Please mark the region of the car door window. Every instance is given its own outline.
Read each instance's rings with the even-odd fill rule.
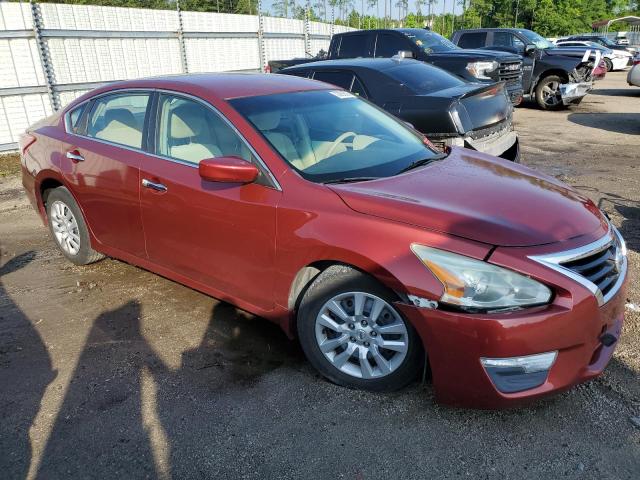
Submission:
[[[486,42],[487,32],[470,32],[462,34],[458,44],[462,48],[466,49],[473,48],[477,48],[484,47]]]
[[[143,131],[146,113],[150,97],[148,93],[127,93],[109,95],[96,100],[92,109],[87,127],[87,136],[142,150]]]
[[[322,81],[342,88],[346,90],[350,90],[353,80],[354,75],[350,72],[338,71],[316,71],[313,78],[316,80]]]
[[[493,44],[497,46],[503,46],[515,48],[519,51],[524,51],[524,43],[516,36],[510,32],[494,32],[494,37]]]
[[[354,75],[353,82],[351,88],[351,92],[363,98],[368,98],[364,86],[357,76]]]
[[[398,54],[399,51],[404,50],[411,50],[405,38],[389,34],[379,34],[377,37],[375,57],[379,57],[388,58]]]
[[[181,97],[162,93],[159,98],[158,115],[159,121],[156,138],[156,152],[160,155],[197,165],[201,160],[225,156],[235,156],[254,163],[254,159],[249,149],[232,127],[210,108],[199,102]]]

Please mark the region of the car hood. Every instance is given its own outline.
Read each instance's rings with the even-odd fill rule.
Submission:
[[[394,177],[349,184],[338,184],[329,186],[350,208],[358,212],[498,246],[529,246],[553,243],[592,233],[599,229],[606,229],[606,220],[590,200],[553,178],[542,175],[527,168],[467,149],[453,148],[450,155],[445,159]]]

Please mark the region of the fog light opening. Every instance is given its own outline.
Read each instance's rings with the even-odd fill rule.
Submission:
[[[546,381],[550,369],[554,363],[557,357],[557,351],[525,356],[504,358],[482,358],[480,359],[483,366],[497,389],[503,393],[514,393],[535,388],[541,385]]]

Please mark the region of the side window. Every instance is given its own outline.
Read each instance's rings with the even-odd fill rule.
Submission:
[[[353,79],[353,74],[348,72],[340,71],[316,71],[313,78],[316,80],[328,83],[342,88],[350,91]]]
[[[376,44],[376,49],[375,56],[378,57],[389,58],[395,55],[402,50],[412,50],[408,39],[399,36],[388,34],[378,34]]]
[[[311,71],[309,70],[299,70],[297,71],[287,72],[287,74],[304,78],[309,78]]]
[[[351,88],[351,92],[363,98],[368,98],[365,90],[364,86],[357,76],[354,76],[353,81],[352,87]]]
[[[470,32],[468,33],[464,33],[462,34],[458,43],[458,46],[464,49],[484,47],[486,42],[487,32]]]
[[[520,50],[524,51],[524,43],[517,37],[513,34],[509,32],[495,32],[493,39],[493,45],[511,47]]]
[[[368,40],[367,35],[357,35],[346,35],[341,38],[341,41],[338,54],[338,58],[355,58],[367,56],[366,54],[367,40]]]
[[[80,133],[81,124],[79,123],[82,118],[82,116],[89,102],[86,102],[76,108],[70,112],[67,113],[67,130],[72,133]]]
[[[234,130],[217,114],[213,110],[198,102],[176,96],[162,94],[159,101],[159,123],[157,131],[156,150],[159,155],[196,164],[205,159],[223,156],[236,156],[255,163],[250,150]]]
[[[140,149],[142,148],[143,127],[150,94],[126,93],[128,94],[115,94],[103,97],[96,100],[91,112],[87,127],[87,136],[108,141],[119,144]]]

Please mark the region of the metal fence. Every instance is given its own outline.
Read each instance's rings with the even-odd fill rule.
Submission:
[[[18,137],[28,125],[52,113],[85,92],[107,82],[163,74],[230,71],[260,71],[269,60],[312,56],[322,49],[327,50],[331,34],[352,29],[331,24],[257,15],[243,15],[173,10],[156,10],[80,5],[0,2],[0,151],[16,149]]]

